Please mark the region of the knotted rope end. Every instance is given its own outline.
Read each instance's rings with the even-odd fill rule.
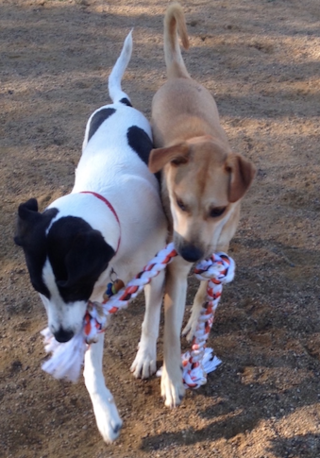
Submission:
[[[69,341],[65,343],[58,343],[48,328],[47,328],[40,332],[44,337],[45,352],[51,353],[51,358],[45,361],[42,365],[42,369],[56,379],[63,379],[74,383],[78,381],[83,364],[85,351],[87,350],[87,345],[81,332],[76,335]]]

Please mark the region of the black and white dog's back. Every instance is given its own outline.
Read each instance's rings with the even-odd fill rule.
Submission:
[[[40,294],[47,312],[49,328],[59,342],[66,342],[81,330],[88,300],[101,301],[112,270],[126,283],[165,245],[167,232],[166,221],[161,205],[157,180],[147,168],[148,156],[152,148],[151,129],[147,120],[140,112],[131,107],[130,98],[121,90],[121,79],[131,57],[132,40],[131,32],[126,39],[121,53],[109,77],[109,90],[113,103],[99,109],[92,114],[87,124],[81,158],[77,168],[74,187],[71,193],[54,201],[43,213],[39,213],[36,199],[31,199],[19,206],[15,242],[23,248],[32,284]],[[98,342],[91,345],[85,356],[84,378],[93,404],[98,427],[105,441],[110,442],[118,436],[122,423],[111,394],[105,385],[102,370],[103,335],[100,335]],[[157,330],[157,324],[154,329],[148,329],[148,334],[153,334],[152,345],[143,330],[138,354],[134,363],[135,375],[149,376],[155,370]],[[157,323],[162,294],[164,274],[160,274],[146,289],[146,303],[148,319]]]

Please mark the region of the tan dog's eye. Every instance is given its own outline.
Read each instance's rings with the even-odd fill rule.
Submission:
[[[210,217],[215,218],[221,216],[224,212],[226,208],[227,207],[220,207],[218,208],[219,207],[211,209],[210,213]]]
[[[187,208],[184,204],[181,199],[177,198],[176,201],[178,207],[184,212],[188,211],[187,210]]]

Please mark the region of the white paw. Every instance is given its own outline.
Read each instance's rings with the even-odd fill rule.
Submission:
[[[190,342],[193,338],[197,329],[198,324],[200,315],[202,310],[196,307],[193,307],[192,310],[189,320],[182,332],[182,335],[186,337],[187,341],[189,341]]]
[[[119,436],[122,425],[122,421],[119,415],[113,398],[111,394],[105,399],[100,398],[102,397],[97,397],[93,402],[93,407],[96,419],[97,426],[100,433],[103,439],[106,443],[110,443],[116,440]]]
[[[144,379],[148,378],[156,372],[156,348],[152,349],[150,345],[142,345],[140,342],[138,351],[134,361],[131,366],[131,371],[136,378],[140,378]]]
[[[175,373],[171,378],[164,366],[162,369],[161,384],[161,394],[166,406],[172,408],[180,405],[185,393],[185,389],[183,385],[182,371],[180,366],[178,366],[176,371],[175,369]]]

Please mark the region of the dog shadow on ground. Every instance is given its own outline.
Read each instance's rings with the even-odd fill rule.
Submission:
[[[200,444],[208,440],[216,441],[222,438],[236,445],[240,445],[241,441],[254,430],[259,423],[279,421],[293,414],[293,411],[302,407],[297,400],[293,408],[291,401],[297,397],[297,391],[305,391],[315,384],[314,376],[306,379],[301,384],[283,392],[275,390],[271,392],[267,388],[263,391],[260,382],[255,387],[252,383],[246,387],[246,395],[244,395],[243,384],[241,389],[242,397],[242,402],[230,397],[227,390],[219,393],[219,400],[213,406],[202,411],[197,409],[199,419],[214,420],[205,427],[197,429],[193,427],[177,432],[169,433],[165,432],[146,437],[142,439],[141,447],[142,451],[161,450],[169,444],[182,445]],[[315,457],[320,445],[318,434],[309,434],[305,436],[299,435],[288,438],[279,437],[270,439],[269,451],[282,458],[289,456],[293,451],[307,457]],[[212,388],[203,387],[196,394],[192,394],[196,405],[198,397],[202,397],[205,391],[209,391],[207,395],[212,396]],[[317,399],[310,399],[310,403],[317,404]],[[236,393],[236,386],[233,386],[233,393]],[[233,384],[238,382],[235,376]],[[219,387],[226,385],[222,383]]]

